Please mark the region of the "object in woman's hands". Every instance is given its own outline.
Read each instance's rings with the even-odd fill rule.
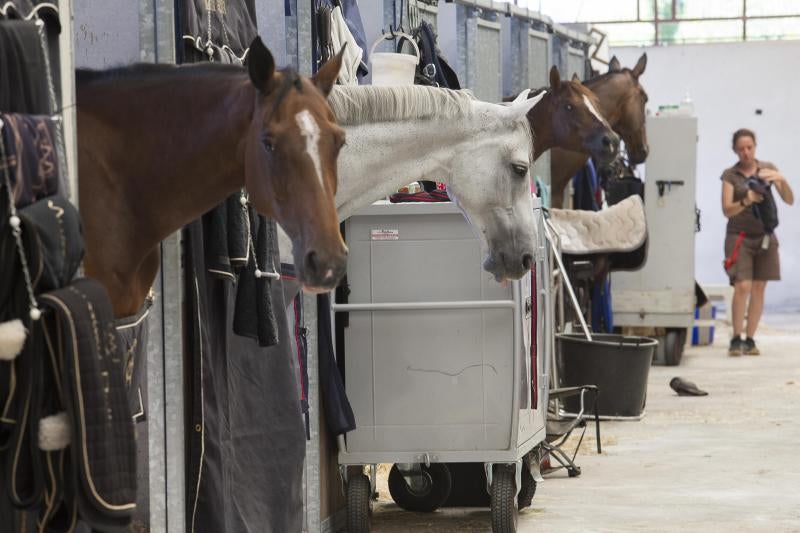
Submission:
[[[683,379],[679,377],[673,377],[669,384],[672,389],[680,396],[704,396],[708,395],[708,392],[701,390],[692,382]]]
[[[763,196],[763,201],[752,205],[753,212],[756,218],[760,220],[766,234],[762,247],[766,249],[769,245],[769,237],[773,234],[775,229],[778,225],[778,219],[777,208],[773,194],[771,184],[759,177],[755,176],[750,176],[746,182],[748,189],[753,191]]]

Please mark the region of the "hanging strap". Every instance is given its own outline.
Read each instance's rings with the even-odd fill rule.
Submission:
[[[738,255],[741,245],[743,241],[747,234],[743,231],[739,233],[732,252],[730,256],[725,259],[724,266],[726,270],[730,269],[738,260]]]

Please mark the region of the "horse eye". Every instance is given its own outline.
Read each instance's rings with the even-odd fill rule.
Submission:
[[[574,109],[572,105],[568,103],[565,105],[565,109],[568,111],[572,111]]]
[[[269,152],[273,152],[274,150],[274,142],[273,138],[269,135],[265,134],[262,138],[262,144],[267,151]]]
[[[523,177],[527,176],[528,171],[528,167],[524,165],[516,164],[511,164],[512,168],[515,174],[521,177]]]

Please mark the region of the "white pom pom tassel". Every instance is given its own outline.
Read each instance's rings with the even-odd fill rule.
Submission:
[[[68,416],[66,412],[59,412],[57,414],[42,418],[39,423],[38,445],[41,450],[46,451],[56,451],[66,448],[71,442],[71,433]]]
[[[17,319],[8,322],[0,323],[0,360],[10,361],[17,357],[24,345],[27,334],[26,330],[21,320]]]

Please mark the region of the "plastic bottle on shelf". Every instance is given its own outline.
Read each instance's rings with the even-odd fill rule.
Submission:
[[[679,113],[683,115],[694,116],[694,106],[688,90],[687,90],[683,99],[680,103],[679,108]]]

